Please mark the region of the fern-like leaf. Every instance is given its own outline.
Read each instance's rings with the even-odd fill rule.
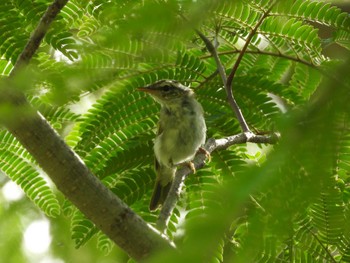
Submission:
[[[23,189],[25,193],[37,206],[49,216],[54,217],[58,216],[60,213],[60,207],[56,197],[46,181],[39,173],[32,163],[33,162],[32,158],[29,154],[10,133],[4,131],[0,131],[0,169]]]

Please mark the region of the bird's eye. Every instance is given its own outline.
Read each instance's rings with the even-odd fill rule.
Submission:
[[[171,87],[168,85],[165,86],[164,87],[163,85],[162,90],[166,92],[170,91]]]

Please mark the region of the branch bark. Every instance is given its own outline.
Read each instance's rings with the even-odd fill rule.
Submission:
[[[40,114],[34,112],[30,116],[6,123],[8,129],[32,155],[42,168],[52,180],[60,191],[89,219],[110,238],[136,260],[141,260],[145,259],[158,250],[172,247],[170,242],[156,230],[148,224],[136,214],[124,203],[99,181],[89,170],[82,161],[65,143]],[[31,106],[24,105],[27,110]]]
[[[210,153],[214,152],[213,151],[225,149],[232,145],[245,143],[250,142],[255,143],[274,144],[278,141],[280,136],[278,133],[274,133],[267,135],[256,135],[250,132],[246,132],[224,138],[218,139],[216,140],[212,138],[207,141],[203,148]],[[175,207],[181,192],[183,185],[183,183],[187,176],[193,172],[190,168],[184,167],[176,171],[175,179],[172,184],[171,188],[165,201],[160,212],[157,222],[157,228],[163,232],[166,228],[170,217]],[[192,161],[196,169],[198,170],[204,167],[208,157],[203,153],[201,153],[196,155],[195,159]]]
[[[171,242],[143,220],[98,180],[89,170],[83,162],[65,143],[41,115],[30,106],[22,92],[14,87],[10,79],[0,86],[1,95],[0,104],[10,106],[18,118],[0,118],[7,128],[29,152],[52,180],[60,191],[103,232],[132,257],[137,260],[144,260],[157,250],[173,248]],[[46,11],[19,58],[10,76],[12,80],[20,69],[27,65],[38,48],[50,25],[68,0],[56,0]]]

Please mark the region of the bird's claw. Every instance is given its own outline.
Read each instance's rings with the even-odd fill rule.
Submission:
[[[192,172],[194,174],[196,173],[196,169],[194,163],[191,161],[187,161],[189,162],[184,162],[179,164],[179,165],[188,167]],[[202,147],[200,147],[197,152],[198,153],[204,154],[208,160],[209,163],[211,160],[211,156],[209,152],[205,149]]]
[[[196,173],[196,169],[194,163],[190,161],[186,162],[184,162],[179,164],[179,165],[188,167],[192,172],[194,174]]]
[[[202,147],[200,147],[197,152],[204,154],[206,156],[206,160],[207,158],[209,163],[211,161],[211,157],[210,152],[209,152],[205,149]]]

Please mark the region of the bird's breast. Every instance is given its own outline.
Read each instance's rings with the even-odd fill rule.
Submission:
[[[156,137],[154,148],[156,157],[159,163],[166,166],[172,166],[183,162],[190,161],[194,156],[199,147],[205,142],[206,127],[201,107],[200,105],[194,104],[189,109],[183,107],[176,112],[162,111],[160,118],[160,124],[162,132]]]

